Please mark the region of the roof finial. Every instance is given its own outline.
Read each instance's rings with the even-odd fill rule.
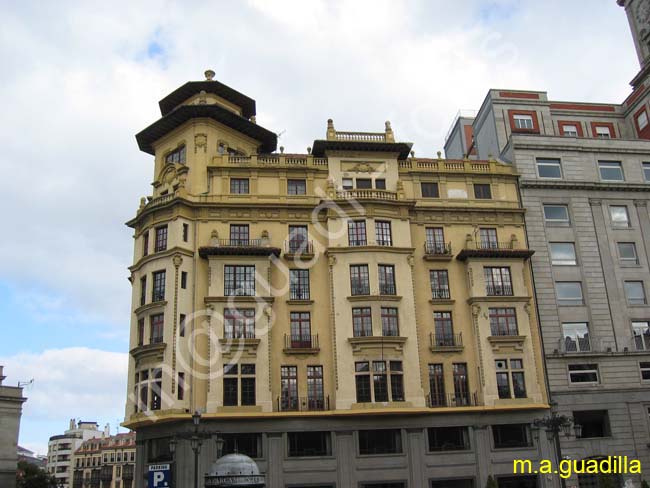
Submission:
[[[212,81],[215,75],[215,73],[213,70],[209,69],[204,72],[204,76],[205,75],[207,81]]]
[[[284,152],[284,148],[285,150],[284,146],[280,146],[280,148],[279,148],[282,155]]]

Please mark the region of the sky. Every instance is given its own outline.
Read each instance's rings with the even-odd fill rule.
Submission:
[[[133,135],[160,117],[157,101],[188,80],[202,80],[205,69],[213,69],[218,80],[257,100],[257,123],[279,134],[286,152],[305,152],[315,138],[324,138],[327,118],[333,118],[336,130],[381,131],[389,119],[398,140],[413,142],[417,157],[433,156],[443,148],[445,135],[458,109],[478,109],[489,88],[547,90],[550,99],[622,103],[638,65],[625,13],[613,0],[341,0],[221,0],[101,2],[80,0],[41,2],[0,0],[1,115],[0,120],[0,200],[7,219],[0,245],[0,357],[9,385],[35,380],[26,389],[19,444],[45,455],[49,436],[62,433],[72,418],[111,423],[112,432],[123,418],[126,392],[130,290],[127,267],[132,261],[132,231],[123,224],[135,214],[141,196],[151,194],[153,159],[138,150]]]

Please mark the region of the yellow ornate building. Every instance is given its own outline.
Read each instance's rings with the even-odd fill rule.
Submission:
[[[162,117],[136,136],[140,149],[154,156],[153,195],[142,200],[136,216],[127,224],[135,230],[134,262],[130,269],[133,288],[129,382],[125,425],[136,430],[138,441],[137,487],[141,487],[148,464],[175,459],[175,478],[181,487],[194,476],[190,444],[181,440],[172,457],[168,441],[190,427],[192,411],[202,412],[201,431],[217,434],[225,441],[225,452],[240,451],[255,459],[271,487],[482,487],[489,474],[500,477],[500,486],[536,486],[534,477],[512,479],[512,456],[536,459],[552,455],[546,437],[531,427],[532,420],[545,414],[548,404],[521,202],[514,168],[502,162],[413,157],[410,143],[398,142],[388,121],[383,132],[341,132],[328,120],[326,139],[316,140],[306,154],[276,153],[277,135],[256,124],[254,100],[222,84],[208,70],[205,81],[187,83],[160,101]],[[201,452],[199,473],[205,473],[217,454],[213,443],[205,442]],[[542,479],[539,486],[553,486],[550,480]]]

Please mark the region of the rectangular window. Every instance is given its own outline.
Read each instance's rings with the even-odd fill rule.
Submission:
[[[391,388],[391,401],[396,402],[405,400],[404,395],[403,368],[402,361],[389,361],[390,386]]]
[[[386,366],[386,361],[373,361],[372,365],[373,367],[373,382],[374,402],[389,402],[388,383],[388,378]]]
[[[489,308],[489,316],[491,332],[491,336],[514,336],[518,335],[518,328],[515,308]]]
[[[372,318],[371,311],[370,307],[356,307],[352,309],[353,323],[353,333],[354,337],[361,337],[372,336]]]
[[[223,373],[223,402],[224,406],[238,406],[238,364],[229,364],[224,366]]]
[[[376,241],[377,245],[382,246],[392,246],[392,242],[391,221],[375,221]]]
[[[148,317],[151,323],[151,329],[149,335],[149,344],[157,344],[163,341],[163,330],[165,323],[165,316],[160,313]]]
[[[308,235],[308,227],[305,225],[290,225],[288,231],[289,229],[289,237],[288,244],[290,253],[308,253],[312,251],[312,249],[310,249]]]
[[[290,269],[290,300],[310,300],[310,288],[309,269]]]
[[[356,178],[356,188],[359,189],[372,189],[372,180],[368,178]]]
[[[609,127],[607,126],[596,126],[595,128],[596,136],[597,138],[606,139],[610,139],[611,137],[611,132]]]
[[[439,198],[439,192],[438,183],[432,182],[421,182],[421,192],[423,198]]]
[[[556,282],[555,285],[558,304],[563,306],[572,305],[583,305],[584,303],[581,282]]]
[[[523,361],[520,359],[501,359],[495,361],[498,397],[502,399],[517,398],[526,398],[526,391],[523,367]]]
[[[364,265],[350,265],[351,295],[370,295],[369,274],[368,265],[362,264]]]
[[[331,432],[308,431],[309,432],[290,432],[287,434],[289,450],[288,457],[316,457],[329,456],[332,454],[331,441]]]
[[[188,242],[189,236],[189,224],[185,223],[183,223],[182,226],[182,238],[184,242]]]
[[[650,329],[648,321],[633,321],[632,326],[633,334],[635,345],[636,350],[650,350]]]
[[[180,338],[185,336],[186,316],[185,314],[180,314],[179,319],[179,334]]]
[[[357,403],[366,403],[372,401],[371,392],[369,362],[365,361],[363,362],[355,362],[355,380]]]
[[[490,184],[474,184],[474,195],[475,199],[491,199],[492,197]]]
[[[230,224],[230,246],[246,246],[250,245],[249,232],[249,224]]]
[[[185,386],[185,373],[183,372],[179,372],[178,375],[177,396],[178,401],[179,400],[183,400],[184,398]]]
[[[149,253],[149,232],[148,230],[144,232],[143,237],[142,244],[143,248],[142,251],[143,256],[147,256]]]
[[[430,279],[432,295],[432,299],[450,299],[450,290],[449,285],[448,270],[430,270]]]
[[[255,308],[228,308],[224,310],[224,339],[251,339],[255,338]]]
[[[249,178],[230,178],[230,194],[249,194]]]
[[[588,364],[572,364],[568,365],[569,376],[569,380],[571,384],[594,383],[598,383],[599,379],[598,370],[598,365],[594,363]]]
[[[281,366],[281,396],[280,400],[281,404],[281,410],[286,411],[294,411],[298,410],[297,370],[297,366]]]
[[[546,223],[559,224],[569,224],[569,216],[568,207],[565,205],[553,205],[549,204],[543,206],[544,218]]]
[[[361,220],[357,221],[350,220],[348,223],[348,232],[349,246],[367,246],[366,225],[365,220]]]
[[[573,418],[575,423],[582,426],[580,438],[593,438],[608,437],[611,435],[609,418],[607,410],[588,410],[586,411],[573,411]]]
[[[181,289],[186,289],[187,287],[187,272],[183,271],[181,273],[180,281],[180,285]]]
[[[146,276],[142,276],[140,280],[140,306],[141,306],[145,305],[146,301]]]
[[[645,181],[650,181],[650,162],[644,162],[643,164],[642,162],[642,167]]]
[[[382,430],[358,430],[359,448],[359,455],[365,455],[388,454],[398,454],[402,453],[402,448],[401,431],[398,429],[386,429]]]
[[[630,227],[630,221],[627,206],[610,206],[609,209],[611,222],[614,227]]]
[[[650,362],[640,362],[639,365],[642,380],[645,381],[649,381],[650,379]]]
[[[325,410],[323,377],[323,367],[319,365],[320,366],[307,366],[307,383],[308,405],[309,410]]]
[[[498,241],[497,230],[494,228],[479,228],[479,234],[480,238],[479,247],[482,249],[498,249]]]
[[[438,451],[470,450],[469,434],[468,427],[464,426],[453,426],[451,427],[442,427],[428,428],[427,430],[429,450],[433,452]]]
[[[618,242],[617,245],[619,257],[621,263],[630,264],[638,264],[638,259],[635,242]]]
[[[637,126],[639,130],[640,131],[641,131],[647,127],[649,122],[648,117],[648,115],[645,109],[639,113],[636,118]]]
[[[386,188],[386,180],[382,178],[377,178],[379,179],[375,179],[375,187],[376,189],[385,190]]]
[[[437,311],[433,313],[434,317],[435,343],[436,346],[451,346],[455,345],[453,330],[452,313],[448,312]]]
[[[551,265],[562,266],[577,265],[577,260],[575,246],[574,242],[555,242],[550,244]]]
[[[226,433],[218,435],[224,442],[222,451],[222,455],[237,453],[243,454],[254,459],[262,457],[262,434],[258,433],[239,433],[235,434],[231,433]]]
[[[395,269],[393,265],[383,265],[379,264],[378,267],[379,289],[380,295],[396,295],[395,274]]]
[[[598,163],[600,176],[601,180],[610,181],[623,181],[624,177],[621,162],[617,161],[599,161]]]
[[[310,312],[290,312],[291,348],[312,348]]]
[[[240,369],[241,375],[240,381],[241,387],[241,406],[252,406],[256,404],[256,391],[255,364],[242,364]]]
[[[153,279],[152,298],[152,302],[164,301],[165,297],[165,290],[166,270],[158,271],[152,274]]]
[[[393,307],[381,307],[381,314],[382,332],[383,336],[399,336],[398,309]]]
[[[146,319],[142,318],[138,320],[138,329],[137,334],[138,332],[138,338],[137,340],[138,346],[142,346],[144,344],[145,326],[145,320]]]
[[[154,252],[159,252],[163,251],[167,249],[167,231],[168,229],[166,225],[155,228],[155,235]]]
[[[454,402],[456,406],[465,406],[470,405],[470,400],[468,376],[467,367],[467,363],[453,363],[453,372],[454,394]]]
[[[167,154],[165,158],[165,163],[171,163],[186,164],[186,148],[184,144],[178,148]]]
[[[494,447],[503,449],[525,447],[532,446],[530,432],[529,424],[502,424],[500,425],[492,425],[492,430],[494,442]]]
[[[513,296],[513,291],[510,268],[508,267],[484,267],[484,275],[486,286],[486,296]]]
[[[645,291],[644,290],[644,285],[642,281],[625,281],[624,286],[626,298],[629,305],[642,305],[646,303]]]
[[[577,137],[578,135],[578,129],[576,125],[570,124],[566,124],[562,126],[562,135],[568,137]]]
[[[562,325],[564,337],[564,346],[566,352],[583,352],[591,350],[590,346],[588,322],[576,322],[574,323],[563,323]]]
[[[349,190],[353,189],[353,180],[350,178],[343,178],[342,181],[342,188],[345,190]]]
[[[306,181],[301,179],[288,179],[287,182],[287,191],[289,195],[306,195]]]
[[[537,158],[536,160],[538,176],[541,178],[558,179],[562,178],[561,164],[559,159],[543,158]]]
[[[158,368],[152,371],[153,380],[151,384],[151,402],[150,406],[151,410],[160,410],[162,397],[161,393],[162,387],[162,369]]]
[[[255,296],[255,266],[245,265],[224,265],[224,296]]]
[[[514,127],[517,129],[530,130],[534,129],[533,117],[531,115],[515,114],[513,116],[514,123]]]
[[[444,233],[444,229],[441,227],[436,227],[432,228],[426,228],[426,235],[425,250],[427,254],[440,255],[448,254],[447,247],[445,243]]]
[[[437,363],[435,364],[429,364],[429,375],[430,393],[429,402],[431,407],[442,406],[446,406],[446,397],[444,379],[443,363]]]

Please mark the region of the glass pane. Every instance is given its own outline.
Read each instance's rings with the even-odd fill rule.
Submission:
[[[550,245],[552,264],[557,265],[576,265],[576,258],[575,247],[574,243],[551,243]]]
[[[568,221],[568,209],[566,206],[556,205],[544,205],[544,216],[547,221],[560,221],[564,222]]]

